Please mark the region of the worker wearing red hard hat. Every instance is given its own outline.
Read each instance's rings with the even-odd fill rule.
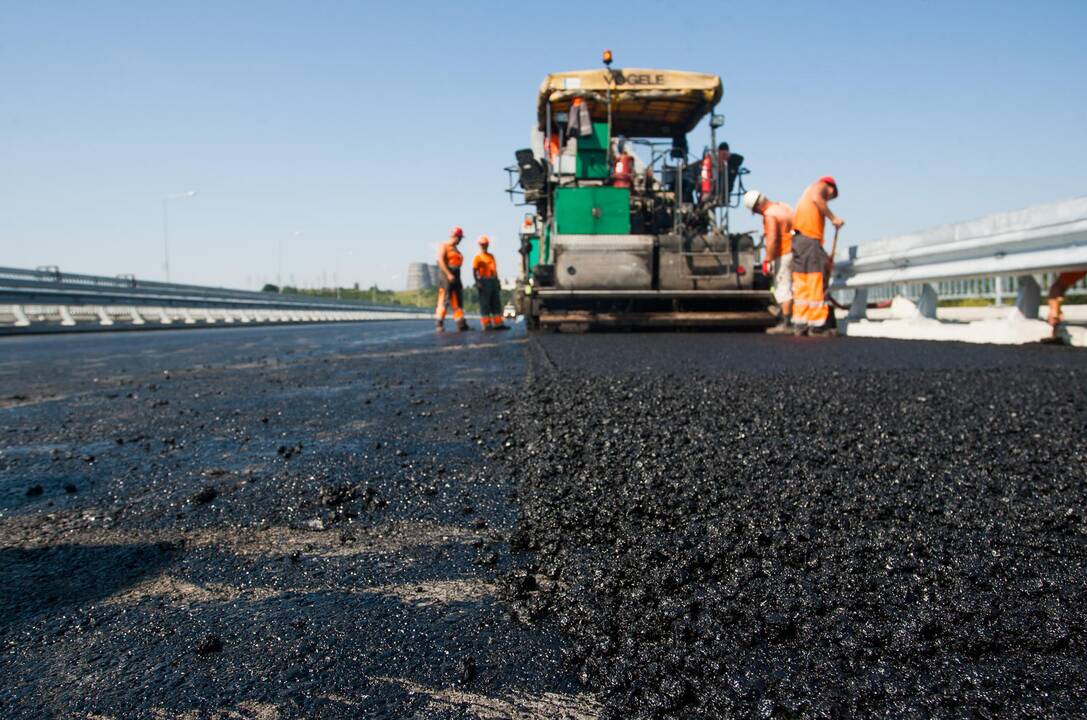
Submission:
[[[796,334],[822,334],[830,332],[828,325],[830,311],[825,298],[825,281],[830,259],[823,247],[826,220],[830,220],[835,228],[840,228],[845,222],[830,210],[828,203],[838,197],[838,184],[832,176],[823,176],[807,187],[797,204],[793,220],[793,323]]]
[[[489,238],[485,235],[481,235],[478,240],[480,250],[473,260],[472,267],[479,296],[481,323],[483,330],[488,331],[509,329],[503,322],[500,294],[500,286],[495,258],[489,251]]]
[[[453,307],[453,318],[459,331],[469,330],[463,311],[463,287],[461,279],[461,268],[463,264],[463,256],[457,248],[464,234],[460,227],[453,227],[449,240],[441,245],[437,258],[441,282],[438,295],[436,313],[436,328],[438,332],[444,332],[444,322],[448,304]]]

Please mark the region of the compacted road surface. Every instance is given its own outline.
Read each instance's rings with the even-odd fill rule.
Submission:
[[[4,718],[277,717],[586,717],[596,706],[562,665],[555,631],[519,623],[497,598],[497,582],[509,566],[508,535],[517,514],[507,469],[482,454],[505,443],[506,394],[524,382],[524,335],[516,333],[434,335],[431,322],[384,322],[346,325],[5,338],[0,343],[0,703]]]
[[[154,718],[1034,717],[1084,715],[1087,608],[1087,356],[1073,349],[680,333],[525,336],[523,332],[435,335],[426,321],[342,325],[7,338],[0,341],[0,702],[5,717]]]

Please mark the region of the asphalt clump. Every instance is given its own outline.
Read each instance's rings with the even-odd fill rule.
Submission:
[[[605,718],[805,717],[1001,717],[1082,716],[1087,710],[1087,510],[1087,452],[1082,441],[1087,419],[1087,371],[1082,369],[901,371],[893,373],[698,374],[694,376],[554,374],[538,367],[511,418],[506,459],[519,481],[520,521],[509,539],[520,565],[505,576],[501,589],[515,616],[526,623],[554,613],[567,640],[566,656],[582,683],[606,698]]]

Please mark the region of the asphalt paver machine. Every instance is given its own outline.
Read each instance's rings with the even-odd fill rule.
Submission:
[[[743,190],[742,156],[718,150],[717,131],[724,118],[713,113],[723,94],[719,76],[680,71],[612,68],[610,53],[606,53],[602,69],[549,74],[540,87],[531,147],[516,152],[517,164],[508,168],[511,198],[535,209],[524,216],[520,234],[522,266],[515,299],[529,327],[581,331],[600,326],[765,326],[774,322],[769,281],[758,261],[759,248],[751,234],[729,232],[729,210],[738,206]],[[694,155],[688,147],[688,135],[709,115],[710,145]]]

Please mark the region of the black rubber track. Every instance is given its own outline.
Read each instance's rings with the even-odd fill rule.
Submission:
[[[531,377],[511,420],[512,467],[519,482],[522,516],[511,541],[523,566],[506,577],[506,596],[522,620],[556,615],[568,642],[567,655],[585,685],[604,694],[609,718],[856,717],[1072,717],[1087,714],[1087,509],[1087,369],[1082,354],[1058,348],[1000,348],[928,343],[661,334],[534,338]]]

